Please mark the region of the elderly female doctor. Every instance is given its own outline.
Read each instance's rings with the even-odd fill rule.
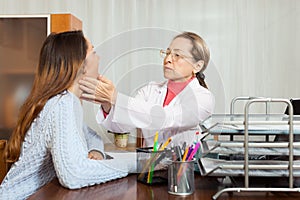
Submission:
[[[214,97],[205,84],[203,71],[206,69],[210,58],[209,50],[205,42],[201,37],[194,33],[189,32],[185,32],[174,37],[167,50],[161,50],[161,54],[164,56],[163,67],[164,76],[167,80],[161,83],[152,82],[140,89],[135,97],[129,97],[117,91],[111,81],[102,76],[97,79],[89,77],[85,77],[79,82],[81,88],[84,92],[81,97],[83,99],[100,103],[101,107],[98,112],[97,117],[97,121],[107,129],[114,132],[127,132],[134,128],[140,128],[145,139],[145,146],[149,146],[153,145],[153,139],[156,132],[159,132],[159,142],[165,141],[172,136],[172,143],[179,144],[183,142],[192,143],[195,139],[196,132],[200,131],[199,123],[212,114],[215,102]]]

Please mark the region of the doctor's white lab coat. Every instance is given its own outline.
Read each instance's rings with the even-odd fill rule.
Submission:
[[[102,125],[108,130],[119,133],[128,132],[136,128],[141,128],[145,140],[146,146],[153,146],[153,140],[156,130],[159,134],[158,142],[163,142],[172,136],[172,143],[181,145],[184,141],[190,144],[195,140],[195,134],[198,130],[201,134],[199,123],[212,114],[215,103],[214,97],[210,91],[200,85],[197,79],[195,77],[168,105],[163,107],[164,100],[167,92],[167,81],[160,83],[152,82],[140,89],[135,97],[130,97],[120,93],[117,94],[117,99],[115,105],[111,108],[110,112],[105,119],[101,108],[97,114],[97,122]]]

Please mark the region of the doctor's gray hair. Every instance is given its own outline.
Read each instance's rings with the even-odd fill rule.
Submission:
[[[183,38],[187,39],[191,41],[192,45],[191,53],[195,61],[197,62],[201,60],[205,61],[204,62],[204,64],[202,68],[199,72],[195,74],[198,80],[200,85],[206,88],[208,88],[204,80],[205,77],[203,73],[207,67],[208,64],[210,59],[210,52],[205,41],[198,35],[194,33],[190,32],[184,32],[174,37],[173,40],[177,38]]]

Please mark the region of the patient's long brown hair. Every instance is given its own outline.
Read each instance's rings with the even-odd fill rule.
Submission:
[[[57,33],[53,33],[48,36],[43,45],[40,54],[39,62],[32,89],[24,104],[22,106],[18,118],[17,124],[9,140],[5,150],[5,158],[7,162],[12,163],[16,162],[19,158],[22,144],[24,140],[25,136],[33,121],[39,114],[48,100],[52,97],[64,91],[72,85],[76,77],[78,71],[84,62],[87,52],[87,43],[82,31],[67,31],[69,32]]]

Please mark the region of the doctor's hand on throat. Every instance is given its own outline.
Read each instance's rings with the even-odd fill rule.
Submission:
[[[83,92],[81,96],[81,99],[96,103],[101,104],[104,111],[108,113],[110,110],[112,105],[114,105],[116,100],[117,92],[112,82],[103,76],[99,75],[96,79],[91,77],[87,77],[87,76],[80,80],[79,79],[80,88]]]

